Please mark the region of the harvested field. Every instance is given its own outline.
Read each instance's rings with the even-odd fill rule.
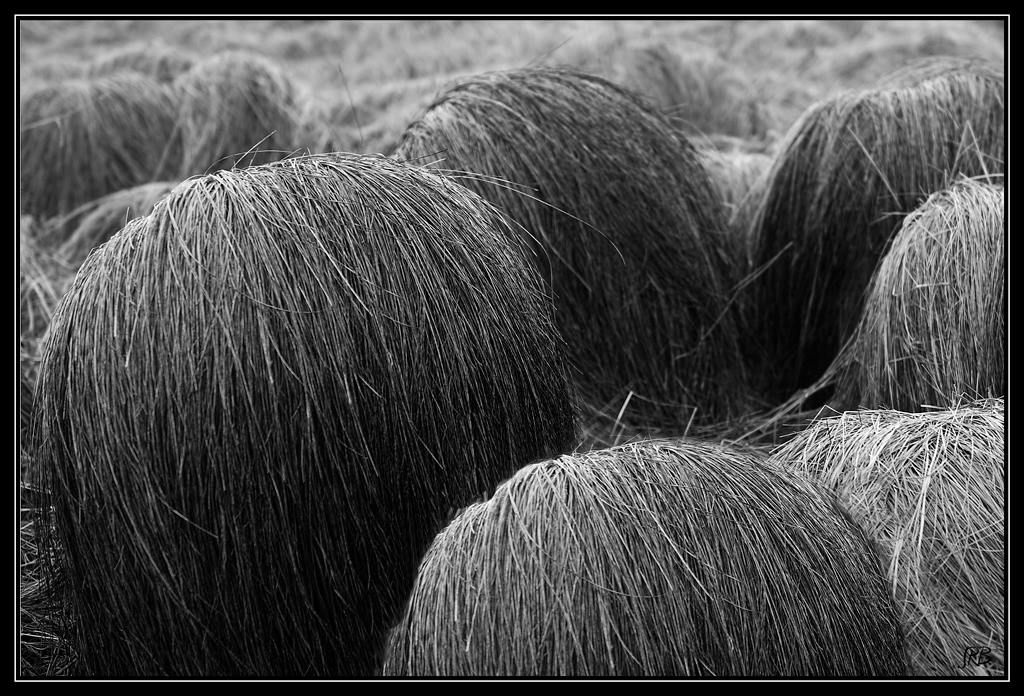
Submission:
[[[565,591],[537,635],[559,636],[541,655],[524,632],[502,640],[459,608],[458,621],[432,610],[437,633],[405,647],[437,645],[387,676],[461,672],[741,679],[898,673],[865,643],[887,619],[818,586],[831,550],[734,504],[744,478],[716,456],[760,463],[774,448],[824,432],[837,452],[873,446],[853,427],[832,431],[824,418],[868,407],[919,450],[933,478],[892,475],[894,500],[932,512],[932,485],[950,511],[959,492],[970,513],[923,524],[920,551],[899,550],[899,583],[884,577],[899,627],[909,635],[909,670],[963,680],[1008,680],[1007,631],[993,627],[1004,588],[986,562],[1006,558],[1009,441],[997,455],[986,442],[987,418],[965,418],[932,437],[904,418],[943,413],[969,399],[1009,395],[1008,200],[1002,192],[1008,107],[1008,17],[831,18],[418,18],[376,21],[355,16],[138,17],[15,15],[18,79],[18,681],[89,677],[299,679],[380,676],[391,631],[405,614],[414,584],[439,585],[416,572],[435,539],[432,559],[448,554],[441,529],[463,530],[478,509],[500,510],[541,532],[535,541],[585,551],[566,564],[626,593],[571,582],[524,542],[523,528],[490,526],[515,559],[476,553],[483,564],[522,569],[529,558]],[[515,622],[536,629],[532,608],[556,599],[533,575],[488,571],[508,600],[462,593],[475,611],[500,611],[490,628]],[[706,502],[698,490],[666,484],[671,460],[651,439],[673,438],[712,453],[721,470]],[[414,167],[381,161],[414,125],[446,113],[449,133],[433,143],[425,141]],[[835,528],[874,530],[865,539],[885,572],[896,560],[879,522],[846,520]],[[658,475],[620,476],[607,468],[609,449],[632,447],[640,466]],[[413,170],[432,192],[408,204],[411,189],[362,174]],[[651,529],[651,515],[730,513],[686,528]],[[765,630],[797,632],[789,617],[815,625],[791,638],[806,649],[783,655]],[[547,85],[494,90],[494,75],[547,75]],[[736,571],[712,588],[736,606],[715,602],[688,580]],[[414,624],[426,627],[426,608],[445,605],[420,586]],[[813,529],[847,508],[835,488]],[[482,653],[451,656],[472,627]],[[492,226],[480,258],[464,232]],[[957,443],[945,471],[934,439]],[[498,501],[522,498],[550,506],[512,510]],[[782,494],[781,518],[803,519]],[[955,582],[977,583],[975,606]],[[766,608],[753,623],[736,605]],[[917,586],[902,571],[919,562]],[[325,185],[353,166],[361,174]],[[477,143],[471,158],[452,143]]]

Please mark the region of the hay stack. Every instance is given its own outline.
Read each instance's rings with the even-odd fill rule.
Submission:
[[[178,166],[180,154],[175,135],[176,106],[168,90],[149,76],[127,73],[89,80],[69,80],[39,89],[22,98],[20,118],[21,212],[44,218],[68,214],[81,205],[109,193],[166,177]]]
[[[768,174],[768,190],[751,228],[755,270],[769,264],[752,289],[755,297],[749,312],[749,325],[762,342],[764,389],[781,400],[820,377],[838,353],[861,313],[863,296],[876,265],[904,217],[932,193],[946,187],[959,174],[972,176],[1003,171],[1005,152],[1004,79],[998,66],[972,61],[932,61],[899,73],[868,89],[848,92],[810,107],[791,129]]]
[[[999,399],[942,411],[913,414],[890,411],[845,412],[841,417],[820,420],[771,455],[775,463],[814,478],[833,490],[882,551],[891,586],[906,629],[911,664],[918,675],[945,676],[1001,673],[1004,669],[1005,549],[1004,495],[1005,451],[1004,401]],[[991,663],[963,667],[966,648],[980,648]]]
[[[620,404],[631,389],[630,418],[680,427],[695,415],[698,424],[728,419],[746,397],[746,375],[738,358],[738,332],[726,297],[732,285],[721,204],[696,149],[638,96],[601,78],[561,68],[532,68],[476,75],[444,92],[404,133],[393,150],[394,157],[456,171],[460,182],[498,205],[523,227],[520,234],[530,240],[541,272],[556,299],[557,319],[575,360],[585,400],[592,405]]]
[[[40,487],[49,492],[40,527],[57,531],[46,544],[53,570],[66,576],[64,601],[77,626],[74,640],[84,674],[235,676],[369,675],[415,575],[416,564],[450,508],[464,505],[529,461],[573,447],[576,433],[567,366],[542,287],[497,211],[449,179],[383,158],[334,155],[299,158],[187,180],[143,218],[133,220],[87,260],[53,319],[40,368],[36,436]]]
[[[968,179],[931,196],[920,208],[908,215],[872,279],[863,314],[854,337],[834,368],[836,391],[833,402],[841,411],[862,407],[917,412],[927,405],[946,407],[965,400],[1003,396],[1006,390],[1006,325],[1007,321],[1004,210],[1004,188]]]
[[[129,71],[150,75],[160,82],[169,83],[191,68],[195,61],[193,57],[177,48],[158,42],[149,42],[141,44],[133,44],[108,52],[92,62],[88,67],[88,75],[99,76]]]
[[[521,469],[487,501],[467,507],[436,539],[424,558],[404,616],[391,634],[385,675],[560,676],[858,676],[902,674],[905,668],[903,637],[880,567],[865,536],[821,489],[769,466],[755,453],[687,439],[651,441],[540,462]]]
[[[59,256],[67,263],[76,268],[80,266],[92,250],[106,242],[130,220],[148,215],[158,203],[177,186],[178,182],[152,182],[124,190],[115,192],[87,204],[79,209],[79,217],[74,229],[58,249]]]
[[[301,120],[293,83],[275,63],[258,55],[237,51],[216,54],[199,62],[174,80],[173,87],[179,99],[180,120],[183,131],[184,154],[177,179],[229,168],[263,164],[283,159],[296,149],[296,134]]]

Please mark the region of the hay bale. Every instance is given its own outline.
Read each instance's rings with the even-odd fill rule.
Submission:
[[[87,73],[91,76],[100,76],[129,71],[148,75],[163,83],[170,83],[181,74],[189,70],[195,62],[192,56],[176,47],[169,46],[159,41],[155,42],[138,43],[127,45],[101,55],[88,66]]]
[[[152,182],[109,194],[89,203],[79,209],[79,217],[73,230],[59,248],[57,253],[64,261],[73,267],[78,268],[94,249],[107,241],[131,220],[148,215],[158,203],[177,186],[179,182]]]
[[[35,435],[39,484],[47,493],[40,528],[55,527],[50,565],[66,577],[64,601],[76,624],[74,639],[82,673],[107,675],[364,676],[374,673],[384,640],[413,582],[416,565],[450,507],[464,505],[527,462],[573,447],[576,433],[568,370],[547,299],[498,211],[447,178],[381,157],[325,154],[185,180],[145,218],[133,220],[86,261],[53,319],[40,368]]]
[[[21,99],[20,126],[20,171],[21,212],[44,218],[72,213],[79,206],[109,193],[152,181],[165,179],[179,164],[180,153],[175,135],[175,105],[168,90],[148,76],[128,73],[89,80],[68,80],[33,91]]]
[[[402,135],[392,153],[394,157],[450,170],[466,186],[499,206],[520,224],[556,302],[556,320],[572,351],[584,400],[596,409],[621,402],[631,390],[630,413],[638,421],[679,428],[695,416],[698,423],[722,421],[745,407],[746,375],[738,356],[739,337],[727,298],[732,282],[721,203],[695,148],[638,96],[603,79],[564,68],[543,67],[475,75],[445,92]]]
[[[832,369],[836,390],[832,401],[838,409],[885,408],[914,412],[930,407],[947,407],[966,400],[1003,396],[1006,392],[1006,331],[1007,311],[1004,213],[1005,195],[1002,187],[967,179],[946,190],[933,194],[921,207],[907,216],[873,277],[856,334]]]
[[[878,563],[866,537],[823,490],[769,466],[756,452],[685,439],[644,442],[536,463],[520,470],[486,501],[466,508],[437,536],[423,560],[405,614],[392,632],[383,673],[390,676],[434,675],[511,676],[857,676],[902,674],[906,666],[902,633]]]
[[[765,391],[782,400],[822,375],[852,332],[861,311],[864,294],[876,265],[904,217],[935,191],[943,189],[960,174],[973,176],[1003,171],[1005,154],[1004,78],[996,65],[971,61],[940,61],[921,64],[867,89],[848,92],[810,107],[791,129],[768,174],[768,190],[751,226],[754,270],[763,270],[753,285],[748,325],[760,340]]]
[[[177,178],[183,179],[189,176],[225,169],[263,164],[283,159],[295,150],[296,133],[299,129],[301,111],[296,102],[296,87],[276,63],[258,55],[240,51],[226,51],[202,60],[174,80],[173,87],[179,99],[179,116],[183,133],[184,153]]]
[[[997,674],[1004,671],[1005,583],[1005,450],[1004,401],[998,399],[946,410],[915,414],[881,410],[848,412],[839,417],[820,420],[772,454],[772,462],[817,480],[834,491],[856,520],[880,548],[907,636],[910,662],[916,674],[927,676]],[[965,649],[979,648],[973,656],[992,660],[988,663],[964,665]]]

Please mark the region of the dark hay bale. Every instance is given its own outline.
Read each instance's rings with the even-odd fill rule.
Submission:
[[[175,106],[168,90],[150,77],[138,74],[123,74],[89,80],[69,80],[36,90],[21,98],[20,121],[20,171],[21,212],[44,218],[68,214],[81,205],[109,193],[151,181],[164,179],[177,167],[180,154],[175,136]]]
[[[914,413],[927,407],[948,407],[965,400],[1003,396],[1006,392],[1006,331],[1007,311],[1004,214],[1004,188],[966,179],[946,190],[933,194],[921,207],[907,216],[871,281],[863,313],[852,340],[830,371],[837,386],[832,402],[840,411],[862,408],[888,408]]]
[[[99,76],[129,71],[147,74],[161,82],[170,83],[179,75],[190,69],[195,62],[192,56],[175,47],[169,46],[159,42],[148,42],[128,45],[106,53],[95,60],[88,67],[88,75]]]
[[[771,455],[774,463],[816,480],[836,492],[851,514],[880,548],[907,635],[911,666],[918,675],[939,676],[1000,674],[1004,671],[1005,649],[1004,639],[1006,590],[1004,494],[1005,451],[1004,401],[998,399],[953,409],[914,414],[891,411],[860,411],[818,421]],[[987,665],[963,665],[967,648],[989,649],[982,654],[991,660]]]
[[[466,508],[437,536],[423,560],[404,616],[391,634],[384,675],[561,676],[858,676],[902,674],[906,667],[903,637],[881,568],[865,536],[829,494],[798,478],[769,467],[757,453],[688,439],[645,442],[540,462],[521,469],[486,501]]]
[[[790,131],[769,172],[767,193],[751,226],[754,270],[764,270],[753,285],[747,326],[763,343],[758,350],[763,359],[759,373],[765,377],[764,391],[781,400],[820,377],[838,353],[860,315],[864,294],[876,265],[904,217],[932,193],[944,188],[960,174],[975,176],[1003,171],[1005,154],[1004,78],[995,65],[970,61],[942,61],[923,64],[883,81],[873,88],[848,92],[810,107]]]
[[[204,59],[174,80],[173,86],[179,100],[179,111],[184,143],[184,153],[178,178],[225,169],[262,164],[283,159],[295,150],[295,141],[301,118],[294,85],[276,63],[257,55],[239,51],[228,51]]]
[[[640,97],[603,79],[567,69],[546,67],[487,73],[470,78],[446,91],[405,131],[392,152],[396,158],[442,166],[466,186],[499,206],[521,225],[556,301],[556,319],[573,355],[584,400],[594,409],[622,403],[630,391],[633,418],[678,429],[695,415],[698,423],[716,422],[742,410],[747,396],[745,370],[737,358],[739,337],[727,296],[732,284],[721,203],[696,149]]]
[[[152,182],[110,194],[80,207],[78,220],[69,236],[60,246],[57,253],[67,263],[73,267],[78,268],[93,250],[108,240],[131,220],[148,215],[158,203],[177,186],[179,182]]]
[[[447,178],[384,158],[333,155],[306,157],[184,181],[145,218],[135,219],[87,259],[52,321],[40,368],[34,427],[43,529],[56,529],[45,549],[64,549],[48,563],[67,578],[63,602],[76,625],[74,641],[83,674],[135,675],[365,676],[377,671],[385,637],[412,585],[417,563],[451,507],[463,506],[529,461],[572,448],[576,427],[567,365],[542,286],[497,210]]]

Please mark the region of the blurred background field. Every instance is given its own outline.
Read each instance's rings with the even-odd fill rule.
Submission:
[[[861,86],[915,58],[930,56],[980,57],[1001,62],[1004,54],[1004,27],[1001,19],[947,20],[943,19],[715,20],[688,19],[454,20],[278,19],[262,20],[226,19],[206,20],[84,19],[22,21],[19,48],[21,90],[88,71],[89,64],[134,51],[172,50],[191,62],[224,50],[243,50],[271,58],[299,88],[298,103],[327,128],[335,149],[369,153],[383,150],[447,82],[462,76],[541,63],[575,66],[618,81],[644,94],[691,133],[737,137],[769,147],[812,102],[850,87]]]

